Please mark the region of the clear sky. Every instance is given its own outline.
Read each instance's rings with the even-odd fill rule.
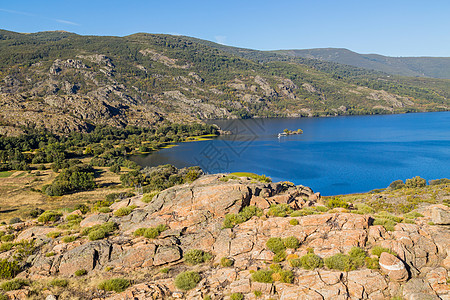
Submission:
[[[177,34],[191,36],[234,46],[263,50],[316,48],[333,47],[345,48],[361,53],[375,53],[392,56],[443,56],[450,57],[450,0],[342,0],[256,1],[250,0],[210,1],[182,0],[171,1],[117,0],[0,0],[0,28],[20,32],[32,32],[52,30],[64,30],[84,35],[107,35],[122,36],[140,32]]]

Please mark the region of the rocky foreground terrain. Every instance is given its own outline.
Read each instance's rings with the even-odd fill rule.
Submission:
[[[15,245],[34,240],[32,248],[23,259],[21,271],[14,280],[24,279],[19,289],[4,292],[11,299],[271,299],[450,299],[450,209],[447,205],[437,204],[420,207],[413,218],[399,222],[392,228],[374,224],[377,217],[375,213],[365,214],[351,206],[327,210],[319,193],[315,193],[309,188],[288,183],[264,183],[246,178],[231,178],[224,175],[208,175],[200,178],[192,183],[176,186],[161,192],[150,199],[137,196],[118,201],[97,213],[84,214],[79,210],[52,218],[46,218],[4,226],[1,230],[12,236]],[[365,263],[341,270],[328,268],[327,258],[339,253],[348,254],[355,247],[359,247],[366,252]],[[120,292],[108,291],[100,282],[114,278],[129,279]],[[324,263],[309,268],[304,264],[295,264],[309,253],[325,259]],[[194,282],[192,286],[186,285],[181,289],[175,278],[185,271],[193,272]],[[0,254],[1,259],[17,257],[18,245]],[[280,251],[274,251],[277,238],[294,241],[290,244],[285,242]],[[254,209],[255,216],[241,214],[246,206]],[[371,250],[379,246],[386,250],[375,255]],[[258,278],[255,274],[268,275],[265,279]],[[140,228],[154,228],[148,232]]]

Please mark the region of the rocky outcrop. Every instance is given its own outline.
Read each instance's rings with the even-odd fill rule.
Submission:
[[[60,238],[50,239],[44,235],[55,228],[49,227],[18,226],[22,231],[16,240],[35,239],[39,246],[39,251],[28,259],[29,265],[20,276],[36,280],[56,276],[74,278],[75,271],[85,268],[90,278],[105,277],[105,269],[114,270],[116,276],[141,278],[123,293],[115,294],[96,294],[97,299],[146,299],[153,297],[160,299],[182,298],[187,299],[201,299],[208,294],[218,300],[232,293],[242,293],[248,299],[254,298],[254,291],[260,291],[266,298],[285,299],[386,299],[399,296],[409,299],[448,299],[450,295],[448,284],[450,233],[447,227],[427,225],[433,214],[435,206],[430,207],[423,218],[414,223],[400,223],[390,232],[380,225],[373,225],[372,216],[355,214],[340,210],[296,217],[275,217],[268,215],[271,205],[289,205],[293,210],[319,208],[320,195],[314,193],[310,188],[284,183],[270,183],[254,182],[247,178],[227,179],[221,175],[204,176],[192,183],[176,186],[161,192],[148,205],[135,198],[125,199],[112,205],[112,210],[131,205],[139,205],[128,216],[117,217],[110,213],[86,215],[80,225],[85,228],[111,222],[118,224],[119,230],[107,238],[99,241],[90,241],[81,236],[71,243],[61,243]],[[293,271],[293,283],[283,283],[276,279],[272,284],[252,281],[252,272],[267,268],[275,260],[275,254],[267,248],[266,243],[271,237],[296,237],[300,245],[297,249],[287,249],[286,253],[291,258],[301,257],[312,250],[323,259],[338,253],[348,253],[354,247],[359,247],[369,252],[372,247],[379,246],[390,249],[393,254],[383,252],[379,259],[380,270],[364,268],[347,271],[331,270],[325,267],[313,270],[292,267],[285,261],[280,263],[284,269]],[[194,290],[178,291],[174,285],[174,277],[180,272],[193,269],[199,271],[203,279]],[[228,214],[237,214],[248,205],[255,205],[263,211],[263,217],[255,216],[232,228],[223,228],[224,217]],[[192,267],[184,263],[184,255],[191,249],[204,250],[212,255],[212,262]],[[134,236],[133,231],[139,228],[155,227],[163,223],[169,228],[154,239]],[[220,260],[225,257],[232,261],[232,266],[220,266]],[[157,274],[161,268],[168,269],[167,274]],[[149,277],[137,274],[154,274]],[[47,256],[48,251],[55,255]]]

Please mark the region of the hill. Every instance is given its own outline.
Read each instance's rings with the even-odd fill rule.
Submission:
[[[274,53],[296,57],[315,59],[349,65],[362,68],[375,70],[395,75],[418,77],[426,77],[446,79],[450,79],[450,58],[446,57],[391,57],[375,54],[360,54],[347,49],[337,48],[318,48],[319,49],[284,50],[274,51]]]
[[[44,32],[24,34],[0,30],[0,133],[17,134],[24,127],[45,128],[53,132],[90,131],[97,125],[156,127],[165,122],[198,122],[204,119],[223,118],[324,116],[449,110],[450,85],[448,80],[391,76],[387,74],[344,65],[253,50],[228,47],[188,37],[141,33],[123,37],[82,36],[66,32]]]

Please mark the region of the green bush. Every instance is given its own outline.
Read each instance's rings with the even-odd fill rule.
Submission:
[[[61,234],[62,233],[58,231],[55,231],[47,233],[47,235],[46,236],[50,238],[53,238],[54,239],[60,236]]]
[[[88,236],[89,240],[93,241],[105,238],[107,236],[107,232],[103,229],[99,228],[101,229],[94,230],[90,232],[89,232]]]
[[[38,222],[47,223],[51,222],[55,222],[59,220],[62,215],[62,213],[54,211],[44,211],[38,218]]]
[[[293,259],[289,259],[288,261],[291,267],[298,268],[302,267],[302,263],[300,259],[301,258],[295,258]]]
[[[159,270],[159,272],[165,274],[169,273],[170,269],[166,267],[167,268],[163,268]]]
[[[13,243],[7,242],[6,243],[2,243],[0,246],[0,252],[5,252],[11,250],[14,245]]]
[[[317,255],[313,253],[309,253],[305,255],[301,257],[300,256],[299,262],[302,268],[306,269],[311,270],[318,268],[321,268],[323,265],[324,264],[322,258]]]
[[[275,254],[273,258],[273,262],[281,262],[285,260],[287,255],[285,251],[279,251],[279,252]]]
[[[101,207],[97,210],[101,213],[107,213],[111,212],[111,209],[108,207]]]
[[[272,283],[273,281],[272,274],[273,276],[274,272],[273,270],[259,270],[255,272],[254,272],[251,277],[252,277],[252,280],[256,282],[267,283]]]
[[[229,214],[225,215],[225,217],[223,225],[224,228],[233,228],[235,225],[240,224],[248,220],[254,216],[261,216],[263,211],[259,208],[255,206],[248,206],[241,210],[242,211],[237,214]]]
[[[375,218],[373,222],[373,225],[381,225],[388,231],[393,231],[395,230],[395,226],[397,223],[395,221],[383,218]]]
[[[229,267],[233,266],[234,262],[233,260],[226,257],[222,257],[220,263],[221,266],[224,267]]]
[[[284,251],[286,248],[281,238],[269,238],[267,242],[266,243],[267,248],[273,252],[273,253],[277,253],[281,251]]]
[[[299,224],[299,221],[296,219],[290,219],[289,223],[294,226]]]
[[[275,205],[271,205],[269,209],[268,214],[269,216],[278,217],[285,217],[292,213],[293,211],[293,209],[287,204],[277,204]]]
[[[197,272],[191,271],[187,271],[177,275],[175,279],[175,285],[178,289],[185,290],[189,290],[193,288],[200,282],[201,278],[201,277]]]
[[[115,278],[107,280],[101,282],[98,286],[99,289],[107,291],[114,291],[118,293],[123,291],[127,289],[131,284],[130,280],[125,279],[121,278]]]
[[[14,217],[9,220],[9,224],[14,224],[22,222],[22,221],[21,219],[17,217]]]
[[[45,257],[51,257],[57,255],[53,252],[49,252],[45,254]]]
[[[80,269],[74,272],[75,276],[83,276],[87,274],[88,273],[87,270],[83,269]]]
[[[69,243],[75,241],[76,237],[77,236],[67,236],[63,237],[62,241],[65,243]]]
[[[183,257],[185,262],[191,265],[195,265],[203,263],[210,260],[212,258],[211,254],[208,253],[201,250],[195,249],[191,249],[185,253]]]
[[[429,180],[429,184],[431,185],[435,185],[446,184],[450,183],[450,179],[444,178],[440,179],[432,180]]]
[[[133,234],[133,235],[138,236],[143,236],[145,232],[145,230],[148,228],[139,228],[135,230]]]
[[[124,207],[117,209],[114,213],[114,215],[120,217],[128,215],[137,207],[136,205],[132,205],[130,206]]]
[[[258,298],[262,296],[262,292],[258,290],[256,290],[253,292],[256,298]]]
[[[4,290],[5,291],[9,291],[21,289],[24,285],[25,286],[29,285],[28,281],[27,281],[23,279],[15,279],[1,283],[0,288]]]
[[[39,216],[43,213],[44,213],[44,210],[39,208],[34,208],[32,209],[31,209],[30,213],[29,213],[31,217],[35,218]]]
[[[285,283],[293,283],[294,279],[294,275],[292,271],[288,270],[283,270],[279,272],[281,279],[280,277],[280,282]]]
[[[337,208],[339,208],[338,207],[347,209],[349,206],[349,204],[344,200],[338,197],[333,197],[328,200],[327,205],[330,209]]]
[[[426,185],[426,181],[425,179],[418,176],[406,180],[405,185],[408,188],[416,188],[425,187]]]
[[[343,271],[347,271],[354,270],[355,268],[352,260],[350,256],[342,254],[343,253],[338,253],[338,254],[325,258],[324,262],[326,267],[330,269],[333,269]]]
[[[405,187],[405,183],[401,180],[397,180],[393,181],[389,186],[389,189],[395,190],[400,189],[404,187]]]
[[[358,203],[355,205],[356,209],[355,213],[362,214],[371,214],[375,212],[375,210],[371,207],[365,204],[361,203]]]
[[[300,243],[296,237],[292,236],[285,238],[282,240],[285,247],[289,249],[297,249],[300,245]]]
[[[21,269],[18,264],[17,261],[8,261],[7,259],[3,259],[1,260],[0,261],[0,279],[7,279],[14,278],[21,270]]]
[[[9,242],[14,240],[15,239],[15,235],[13,234],[7,234],[2,236],[1,236],[0,240],[3,242]]]
[[[154,239],[158,237],[160,233],[156,228],[146,228],[143,235],[145,238]]]
[[[230,300],[243,300],[244,298],[243,294],[241,293],[233,293],[232,295],[231,293]]]
[[[374,246],[371,250],[372,255],[375,255],[379,257],[381,256],[381,253],[386,252],[395,256],[398,255],[395,252],[390,249],[379,246]]]
[[[152,192],[144,194],[142,200],[144,203],[148,203],[152,201],[154,197],[160,193],[159,191],[152,191]]]
[[[365,259],[367,256],[366,252],[362,249],[358,247],[353,247],[350,251],[348,255],[351,257],[353,265],[355,269],[361,267],[365,264]]]
[[[68,280],[64,279],[60,279],[57,278],[53,279],[50,283],[51,286],[66,287],[67,287],[69,283]]]
[[[365,260],[365,264],[368,269],[379,269],[379,259],[377,258],[366,257]]]

